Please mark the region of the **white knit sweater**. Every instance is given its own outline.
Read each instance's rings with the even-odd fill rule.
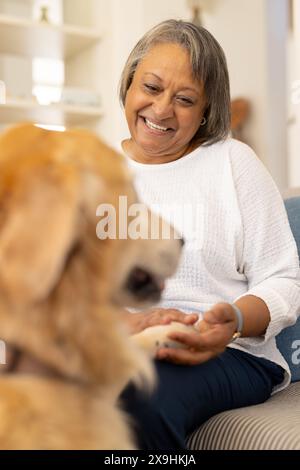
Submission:
[[[229,345],[259,357],[264,357],[282,366],[286,372],[284,382],[273,391],[282,390],[290,381],[289,367],[276,346],[275,337],[283,328],[294,323],[300,311],[300,272],[296,245],[291,232],[282,199],[270,175],[252,150],[246,145],[232,138],[206,147],[200,147],[178,160],[164,164],[141,164],[128,158],[128,162],[135,174],[135,183],[140,199],[162,215],[182,233],[186,241],[180,265],[175,276],[168,281],[160,306],[176,308],[187,313],[196,312],[200,314],[216,303],[222,301],[231,303],[244,295],[252,294],[264,300],[270,310],[271,321],[264,336],[255,338],[242,338]]]

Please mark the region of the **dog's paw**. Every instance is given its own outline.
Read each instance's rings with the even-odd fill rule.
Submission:
[[[174,340],[171,340],[168,336],[170,333],[177,332],[189,333],[195,329],[193,325],[186,325],[182,323],[176,322],[171,322],[170,324],[164,325],[160,325],[149,327],[139,333],[131,336],[132,340],[141,348],[149,353],[153,357],[155,356],[158,349],[163,348],[183,348],[187,347],[184,344]]]
[[[138,347],[136,348],[135,363],[135,372],[133,376],[132,374],[131,380],[135,385],[137,387],[145,392],[152,392],[156,386],[157,380],[156,374],[153,362],[149,357],[147,351],[142,350]]]

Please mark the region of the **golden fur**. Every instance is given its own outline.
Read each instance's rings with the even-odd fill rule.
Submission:
[[[102,201],[117,206],[118,195],[127,195],[129,203],[136,202],[136,197],[129,174],[122,158],[98,139],[86,131],[52,132],[25,124],[6,131],[0,139],[0,339],[47,367],[51,372],[46,374],[4,373],[0,375],[0,449],[133,449],[135,445],[126,418],[116,405],[117,396],[128,381],[141,375],[150,384],[154,378],[149,359],[130,340],[120,318],[119,293],[122,304],[122,286],[129,269],[144,255],[144,265],[151,264],[163,245],[158,242],[123,240],[99,240],[96,235],[96,208]],[[164,278],[173,272],[178,260],[178,254],[172,258],[171,253],[175,250],[175,241],[168,243],[169,265],[162,274]]]

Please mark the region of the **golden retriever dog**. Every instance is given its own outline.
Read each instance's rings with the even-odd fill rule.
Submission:
[[[0,339],[7,349],[7,364],[0,366],[0,449],[134,449],[135,445],[127,418],[117,405],[118,396],[129,380],[140,380],[149,385],[153,382],[153,368],[147,356],[130,338],[122,319],[123,306],[144,308],[159,300],[165,279],[176,271],[182,244],[176,238],[152,240],[148,237],[133,239],[129,237],[101,237],[97,231],[99,220],[97,209],[102,203],[115,208],[117,229],[125,222],[120,218],[119,197],[126,197],[129,206],[138,201],[124,159],[87,131],[51,132],[26,123],[5,131],[0,140]],[[126,228],[131,223],[128,217]]]

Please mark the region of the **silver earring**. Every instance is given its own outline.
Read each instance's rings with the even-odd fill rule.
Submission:
[[[204,116],[200,124],[200,126],[205,126],[207,122],[206,118]]]

